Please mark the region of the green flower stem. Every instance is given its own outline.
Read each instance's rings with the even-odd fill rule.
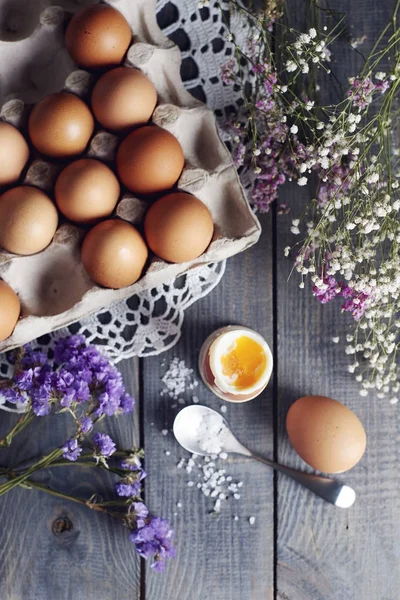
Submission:
[[[111,505],[111,503],[96,503],[61,492],[59,492],[43,484],[28,479],[23,483],[18,484],[25,489],[29,489],[33,488],[58,498],[71,501],[85,506],[93,510],[105,513],[115,518],[123,519],[123,515],[115,511],[111,511],[106,508],[107,505]],[[114,507],[118,501],[117,501],[113,503]]]
[[[15,487],[23,483],[34,473],[38,471],[51,465],[51,463],[61,457],[63,452],[61,448],[57,448],[51,453],[44,457],[39,461],[21,474],[14,477],[0,486],[0,496],[8,492]]]
[[[9,447],[14,437],[20,433],[33,419],[35,415],[31,411],[27,411],[19,418],[17,422],[14,426],[8,433],[5,437],[0,440],[0,447]]]

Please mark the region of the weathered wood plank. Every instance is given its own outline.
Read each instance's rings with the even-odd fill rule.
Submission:
[[[244,483],[239,501],[232,500],[224,505],[219,516],[209,516],[210,501],[205,499],[199,490],[187,487],[188,476],[175,467],[181,457],[187,455],[175,442],[171,431],[172,421],[179,408],[171,409],[171,400],[159,396],[162,385],[160,380],[165,370],[159,357],[143,360],[144,397],[143,401],[146,456],[146,470],[150,471],[146,489],[147,502],[156,513],[161,513],[170,519],[176,532],[177,558],[162,577],[147,571],[146,600],[198,600],[206,598],[213,600],[259,600],[273,598],[273,473],[259,464],[240,458],[232,458],[226,461],[229,472]],[[243,254],[228,261],[227,271],[218,287],[210,294],[186,311],[182,338],[177,346],[163,356],[167,366],[173,357],[178,356],[197,372],[197,359],[202,341],[216,328],[231,323],[240,323],[258,329],[272,345],[272,269],[271,218],[264,219],[264,234],[259,244]],[[260,398],[248,403],[233,405],[217,399],[201,383],[196,391],[201,403],[219,410],[223,403],[227,406],[226,418],[239,438],[261,454],[273,456],[272,405],[272,382]],[[247,519],[253,515],[257,518],[255,525],[251,527]],[[165,438],[160,432],[165,428],[170,430]],[[239,521],[232,520],[235,514],[239,515]],[[176,506],[179,501],[183,504],[181,510]]]
[[[128,538],[127,531],[121,524],[104,515],[93,512],[85,507],[55,498],[39,492],[16,489],[0,498],[0,600],[100,600],[133,600],[140,596],[140,562]],[[46,451],[52,444],[63,443],[68,435],[68,426],[61,417],[40,418],[18,437],[7,453],[13,464]],[[44,480],[56,489],[88,497],[97,492],[110,496],[114,479],[97,470],[82,470],[78,472],[76,467],[63,467],[52,471]],[[139,444],[138,405],[134,415],[111,419],[104,426],[109,434],[122,446],[128,448]],[[128,388],[134,395],[138,395],[138,360],[130,360],[120,365]],[[1,431],[6,431],[6,424],[12,420],[2,412]],[[0,464],[6,464],[5,451],[0,449]]]
[[[289,233],[288,222],[279,219],[277,257],[278,331],[279,433],[278,444],[279,460],[302,469],[305,465],[292,449],[285,433],[285,418],[288,407],[296,398],[306,394],[324,394],[341,400],[356,412],[365,426],[368,438],[367,451],[360,464],[341,478],[355,488],[358,495],[356,504],[346,512],[326,504],[284,477],[278,479],[277,599],[284,600],[398,600],[400,585],[400,481],[398,477],[400,415],[398,409],[374,397],[360,398],[358,385],[347,371],[348,358],[344,353],[345,337],[349,320],[342,316],[338,305],[321,305],[312,297],[310,287],[303,291],[298,288],[299,280],[294,274],[287,283],[293,262],[283,258],[283,248],[297,240]],[[359,2],[335,2],[331,8],[348,11],[351,26],[349,32],[351,36],[367,35],[367,44],[371,44],[382,26],[387,22],[394,2],[377,3],[370,0]],[[345,83],[348,76],[356,74],[361,58],[354,52],[339,49],[339,55],[332,67]],[[295,186],[290,186],[282,199],[291,205],[293,218],[301,213],[308,194]],[[333,345],[331,336],[340,336],[341,344]]]

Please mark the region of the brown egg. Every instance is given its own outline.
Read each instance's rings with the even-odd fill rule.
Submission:
[[[0,280],[0,341],[6,340],[12,333],[19,318],[20,312],[20,302],[18,296],[10,286],[4,281]]]
[[[106,4],[98,4],[81,9],[73,16],[67,27],[65,38],[66,47],[73,60],[83,68],[102,68],[120,64],[131,42],[132,34],[128,21],[119,11]]]
[[[6,191],[0,198],[0,246],[13,254],[30,255],[41,251],[49,245],[55,233],[58,223],[58,214],[55,206],[49,197],[39,189],[31,186],[19,186]]]
[[[78,97],[71,93],[61,92],[46,96],[39,103],[35,105],[30,115],[28,125],[31,141],[38,151],[50,157],[63,158],[80,154],[84,151],[94,130],[94,120],[91,112],[87,105]]]
[[[26,164],[29,157],[29,148],[27,142],[18,129],[5,122],[0,122],[0,186],[7,185],[16,182],[19,178]]]
[[[147,247],[142,237],[135,227],[125,221],[115,220],[108,220],[98,224],[86,235],[82,247],[81,255],[83,265],[88,274],[96,283],[105,287],[117,289],[129,286],[140,278],[148,256]]]
[[[92,159],[81,159],[71,163],[65,167],[58,177],[55,187],[55,197],[57,205],[62,214],[69,219],[78,223],[89,223],[97,219],[109,216],[115,208],[119,197],[120,187],[118,180],[110,168],[98,160]]]
[[[315,469],[328,473],[339,473],[350,469],[356,465],[363,455],[366,447],[366,436],[364,428],[356,415],[348,408],[336,400],[321,396],[307,396],[299,399],[290,407],[286,420],[286,426],[289,438],[294,448],[304,461]]]
[[[182,192],[176,192],[163,197],[152,204],[145,217],[145,235],[148,245],[155,254],[166,261],[176,263],[189,261],[199,256],[206,250],[212,239],[214,228],[212,217],[208,209],[201,200],[192,195]]]
[[[151,81],[141,71],[127,67],[119,67],[104,74],[98,81],[94,87],[91,100],[93,112],[98,121],[104,128],[114,131],[122,131],[131,127],[147,123],[152,115],[157,102],[157,92]]]
[[[182,149],[177,139],[169,132],[159,127],[153,126],[145,126],[131,133],[122,141],[117,153],[117,168],[118,174],[123,184],[134,193],[146,195],[164,192],[174,186],[181,174],[184,164],[184,157]]]

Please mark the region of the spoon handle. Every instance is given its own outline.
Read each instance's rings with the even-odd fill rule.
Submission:
[[[353,489],[339,481],[329,478],[300,471],[277,463],[254,454],[251,456],[258,461],[268,465],[277,471],[290,477],[306,488],[310,490],[320,497],[336,506],[343,508],[348,508],[354,503],[356,494]]]

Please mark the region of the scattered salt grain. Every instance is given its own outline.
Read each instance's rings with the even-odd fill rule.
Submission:
[[[250,525],[254,525],[255,521],[255,517],[253,516],[249,518],[249,521]]]
[[[166,456],[170,456],[171,452],[170,451],[166,451],[165,454]]]
[[[232,499],[238,500],[241,495],[237,493],[239,486],[243,486],[243,482],[234,482],[232,476],[227,474],[225,468],[218,468],[218,459],[212,461],[209,456],[203,457],[197,455],[193,455],[188,459],[183,459],[178,463],[178,467],[191,474],[190,479],[187,483],[187,487],[196,487],[207,498],[213,498],[214,502],[211,513],[220,513],[222,507],[222,503]],[[196,474],[198,479],[197,483],[192,479],[196,479]]]
[[[185,404],[185,400],[183,398],[179,398],[178,400],[178,404],[180,405],[184,405]]]
[[[166,436],[168,434],[168,430],[164,429],[163,429],[161,433],[162,433],[163,436]]]
[[[240,518],[236,515],[233,517],[234,521],[238,521],[239,519]]]
[[[182,505],[179,501],[176,506],[179,508],[183,507],[182,506]]]
[[[186,389],[194,389],[199,383],[193,380],[193,370],[187,367],[184,361],[179,359],[178,357],[174,357],[171,361],[162,379],[165,388],[161,392],[161,396],[166,396],[178,401],[182,400],[181,396],[185,393]]]
[[[220,407],[220,411],[223,413],[226,413],[227,411],[227,407],[223,405],[223,406]]]
[[[199,403],[199,399],[198,396],[193,396],[192,398],[192,402],[195,404]]]

